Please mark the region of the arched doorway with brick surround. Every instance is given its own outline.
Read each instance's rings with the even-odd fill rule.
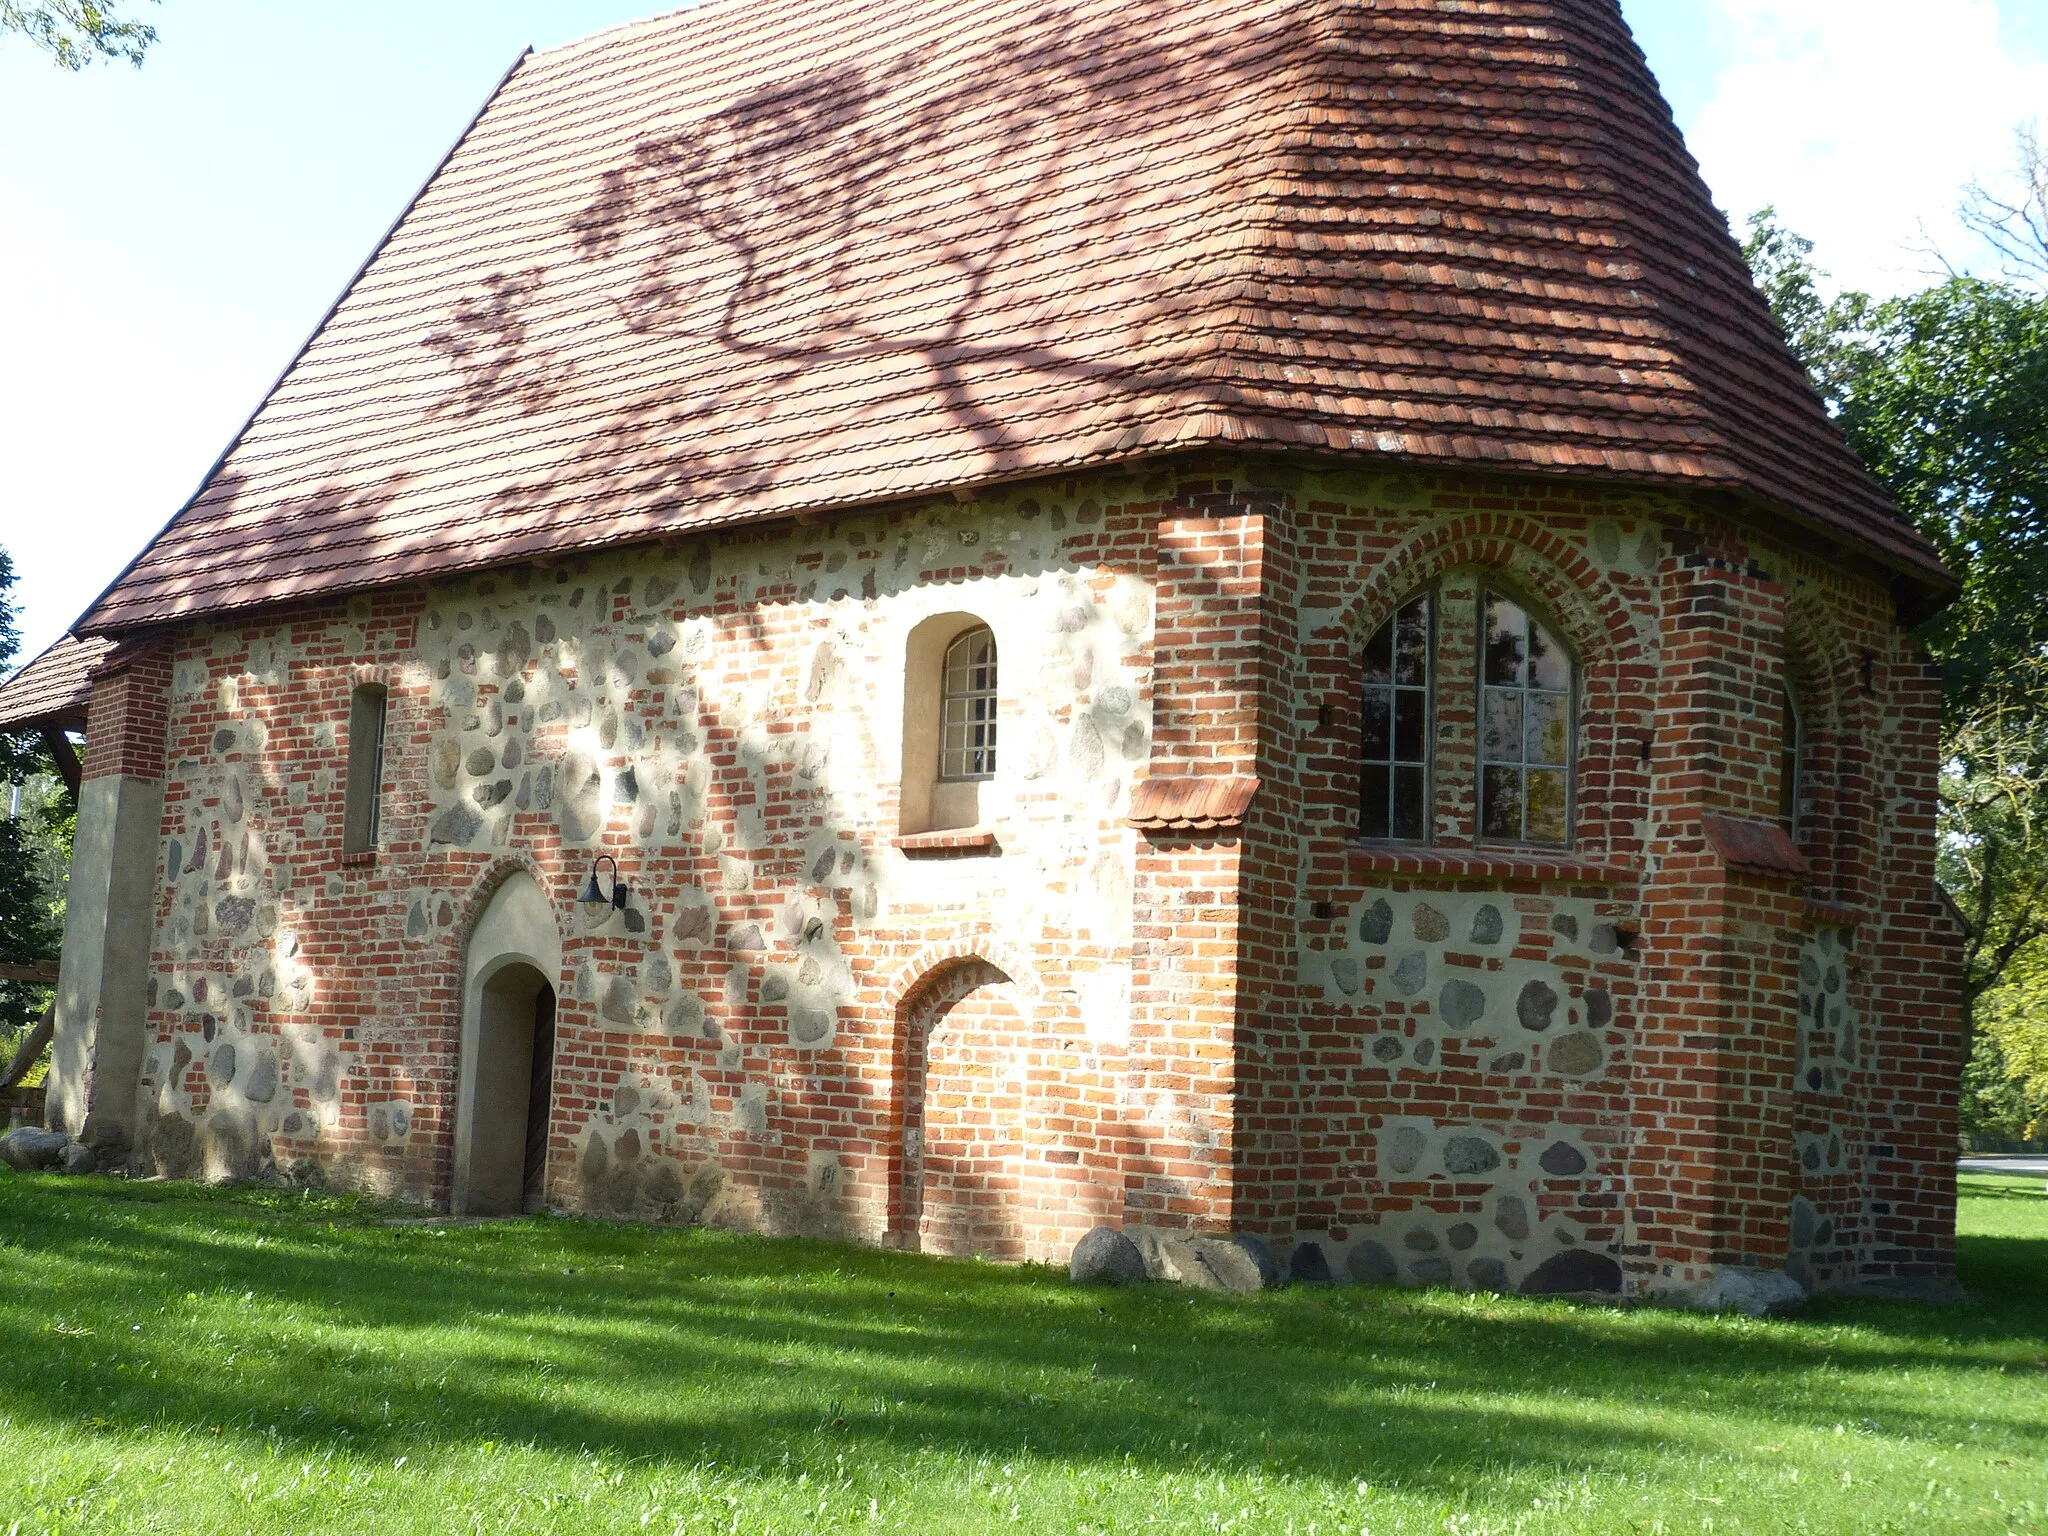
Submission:
[[[452,1208],[460,1215],[514,1215],[539,1209],[544,1202],[552,1092],[555,999],[562,962],[560,934],[550,905],[531,873],[516,868],[492,889],[467,943],[453,1159]]]
[[[1025,1255],[1024,1136],[1030,1054],[1029,1021],[1010,976],[987,960],[971,957],[946,961],[910,987],[898,1012],[895,1076],[900,1113],[892,1182],[890,1234],[896,1246],[937,1254],[1018,1260]]]

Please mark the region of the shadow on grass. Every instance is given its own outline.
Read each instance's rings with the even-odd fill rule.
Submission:
[[[792,1460],[832,1451],[888,1460],[931,1446],[961,1454],[1186,1467],[1190,1460],[1430,1486],[1468,1483],[1475,1468],[1614,1472],[1726,1432],[1732,1415],[1748,1434],[1879,1416],[1890,1433],[1955,1439],[1965,1418],[2048,1445],[2037,1417],[2002,1419],[1992,1402],[1885,1391],[1881,1373],[1940,1368],[1957,1378],[2028,1368],[2048,1337],[2048,1240],[1972,1238],[1964,1249],[1978,1303],[1952,1309],[1824,1301],[1798,1321],[1767,1324],[1435,1293],[1305,1290],[1231,1301],[1164,1287],[1082,1292],[1046,1268],[1003,1268],[810,1242],[541,1220],[462,1228],[388,1224],[389,1212],[362,1203],[109,1182],[15,1178],[0,1184],[0,1350],[43,1367],[13,1375],[11,1413],[120,1430],[248,1430],[297,1444],[409,1451],[487,1441],[786,1475]]]

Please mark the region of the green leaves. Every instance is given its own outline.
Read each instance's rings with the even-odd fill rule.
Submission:
[[[1846,325],[1826,362],[1842,428],[1857,452],[1936,547],[1965,586],[1958,601],[1924,625],[1921,636],[1941,665],[1951,713],[1966,712],[2001,692],[2048,647],[2048,610],[2039,600],[2048,587],[2048,298],[2008,285],[1959,276],[1919,294],[1872,305],[1834,306]]]
[[[1977,1050],[1964,1118],[1982,1132],[1996,1122],[2015,1135],[2030,1116],[2014,1106],[2048,1101],[2048,1025],[2039,1024],[2048,933],[2048,529],[2048,296],[2019,281],[1953,276],[1921,292],[1880,301],[1854,291],[1824,302],[1810,242],[1783,228],[1767,208],[1751,218],[1744,253],[1781,326],[1851,446],[1963,583],[1959,598],[1917,630],[1943,675],[1944,729],[1937,872],[1966,931],[1965,1004],[1975,1029],[1996,1031]],[[2000,230],[2013,273],[2047,273],[2048,178],[2033,140],[2023,140],[2032,157],[2032,200],[2006,207],[1980,200],[1978,227]]]
[[[24,5],[15,0],[0,0],[0,33],[17,32],[51,55],[60,68],[76,72],[97,59],[122,60],[139,67],[148,48],[158,39],[154,27],[118,18],[118,0],[98,4],[96,0],[51,0],[48,4]]]

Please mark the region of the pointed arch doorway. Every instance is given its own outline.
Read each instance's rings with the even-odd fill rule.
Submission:
[[[562,969],[561,943],[551,907],[533,876],[518,870],[497,887],[472,932],[467,948],[454,1155],[452,1210],[458,1215],[509,1216],[536,1211],[544,1207],[555,1060],[555,979]]]

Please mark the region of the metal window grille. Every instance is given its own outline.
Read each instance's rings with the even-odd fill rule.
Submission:
[[[973,781],[993,779],[996,769],[997,731],[997,659],[995,642],[989,629],[979,628],[964,634],[946,650],[943,673],[939,779],[946,781]]]
[[[1430,757],[1434,625],[1430,595],[1425,593],[1406,603],[1373,635],[1365,648],[1362,679],[1361,836],[1372,839],[1425,842],[1429,835]]]
[[[1562,846],[1570,841],[1575,725],[1575,667],[1556,635],[1518,603],[1489,592],[1482,603],[1480,716],[1480,832],[1486,839]]]

